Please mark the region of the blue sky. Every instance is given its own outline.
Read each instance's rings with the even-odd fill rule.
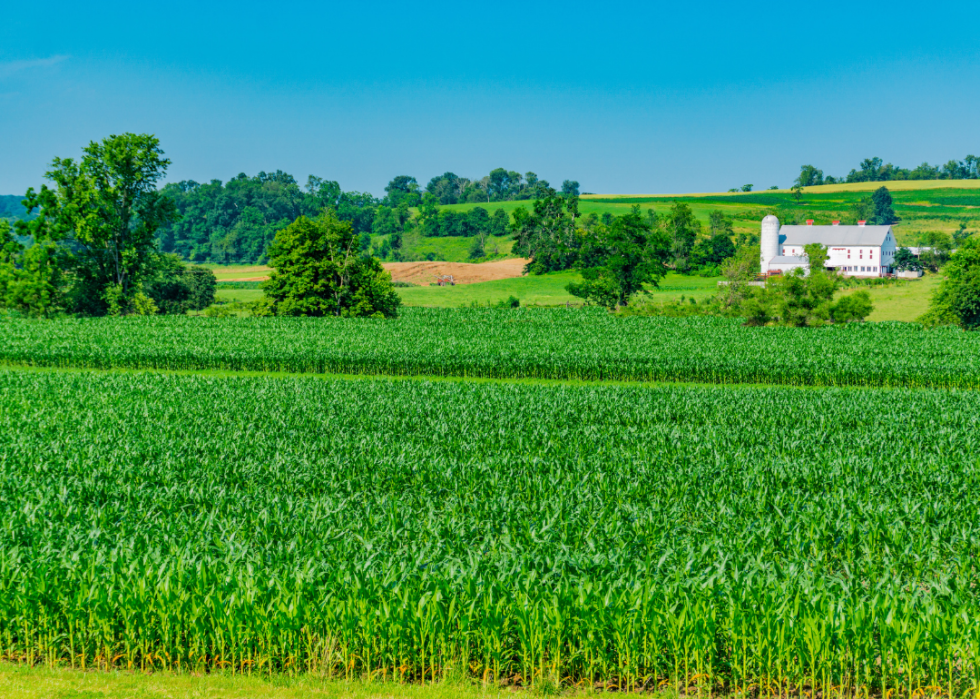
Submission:
[[[53,156],[75,156],[88,141],[124,131],[155,133],[173,162],[167,179],[205,181],[282,168],[303,182],[310,173],[339,181],[343,188],[381,193],[389,178],[404,173],[425,181],[447,170],[475,178],[496,167],[535,172],[554,183],[576,178],[585,192],[662,193],[723,190],[745,184],[788,186],[805,162],[839,176],[870,155],[907,167],[980,153],[980,44],[974,32],[980,18],[980,3],[678,3],[665,3],[199,3],[47,3],[41,11],[31,2],[0,10],[0,193],[18,193],[39,184]]]

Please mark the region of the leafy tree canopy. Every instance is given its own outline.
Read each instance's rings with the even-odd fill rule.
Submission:
[[[269,248],[270,265],[276,269],[262,287],[270,299],[273,312],[280,315],[367,317],[395,317],[401,300],[392,286],[391,277],[376,257],[363,255],[359,249],[359,240],[350,222],[342,221],[329,209],[314,219],[302,216],[277,234]]]
[[[177,214],[173,201],[157,190],[157,183],[165,174],[170,161],[165,158],[156,136],[126,133],[89,143],[80,160],[55,158],[46,177],[54,183],[54,196],[49,196],[46,185],[37,197],[31,189],[25,200],[29,209],[39,208],[43,218],[50,218],[57,236],[70,237],[74,253],[73,271],[78,281],[75,305],[81,311],[94,314],[125,312],[142,290],[141,284],[150,260],[156,254],[155,234],[160,227],[176,220]]]
[[[630,213],[616,218],[610,226],[598,226],[594,232],[585,234],[577,266],[584,280],[580,283],[570,283],[567,288],[570,293],[610,308],[627,306],[633,297],[644,290],[644,285],[656,286],[666,273],[671,241],[663,229],[652,227],[648,219],[641,215],[639,207],[635,205]]]
[[[967,330],[980,330],[980,239],[967,239],[944,267],[945,277],[931,302],[930,309],[920,320],[928,325],[957,325]]]

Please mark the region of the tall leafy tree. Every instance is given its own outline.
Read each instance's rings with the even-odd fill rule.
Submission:
[[[538,274],[571,268],[577,256],[576,221],[579,217],[577,196],[563,197],[550,188],[545,197],[534,202],[532,212],[518,206],[513,215],[513,226],[515,241],[512,251],[531,260],[526,267],[527,272]]]
[[[416,178],[402,175],[392,179],[385,188],[386,193],[389,206],[393,207],[397,207],[404,202],[409,206],[417,206],[421,200],[421,194],[419,185]]]
[[[812,165],[802,165],[800,174],[794,183],[801,187],[809,187],[824,184],[824,178],[823,171]]]
[[[153,135],[125,133],[89,143],[80,160],[55,158],[46,177],[55,184],[52,211],[47,211],[61,231],[70,236],[75,252],[75,273],[80,283],[76,304],[80,311],[96,314],[125,310],[140,292],[143,274],[156,250],[155,233],[162,226],[174,220],[177,214],[174,202],[156,189],[171,162],[164,155],[157,138]],[[43,204],[47,199],[43,192],[37,200]]]
[[[364,317],[395,317],[401,300],[392,286],[391,277],[376,257],[360,254],[359,239],[350,222],[340,221],[333,212],[328,210],[315,219],[302,216],[277,234],[269,249],[270,264],[275,270],[263,286],[274,313],[285,315]]]
[[[33,244],[27,248],[15,239],[6,220],[0,219],[0,307],[34,316],[47,317],[62,310],[63,291],[62,280],[62,267],[64,263],[64,250],[58,246],[51,232],[49,223],[43,214],[27,223],[23,220],[16,221],[19,234],[32,237]],[[34,208],[29,194],[25,201],[29,212]]]
[[[567,288],[570,293],[610,308],[628,305],[632,297],[644,290],[644,285],[656,286],[667,272],[666,264],[670,256],[670,239],[662,229],[651,227],[647,218],[641,215],[639,206],[635,206],[630,213],[616,218],[611,226],[599,226],[594,233],[587,234],[576,268],[580,270],[583,281],[570,283]]]
[[[980,330],[980,239],[967,239],[944,267],[945,277],[932,300],[929,310],[920,320],[928,325],[958,325],[966,330]]]
[[[888,225],[896,223],[900,220],[896,215],[892,206],[893,200],[888,189],[884,186],[877,189],[872,196],[872,201],[874,208],[874,220],[877,225]]]
[[[701,225],[696,219],[690,206],[682,202],[675,202],[666,220],[667,229],[672,241],[673,264],[678,271],[684,271],[688,266],[688,258],[701,230]]]

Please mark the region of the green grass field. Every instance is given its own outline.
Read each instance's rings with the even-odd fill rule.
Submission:
[[[405,306],[444,307],[496,304],[507,300],[512,296],[518,298],[522,305],[554,306],[568,304],[581,305],[582,299],[569,295],[564,287],[578,277],[573,271],[446,287],[426,286],[397,288]],[[867,288],[875,306],[869,321],[896,321],[912,322],[926,311],[932,294],[942,277],[928,275],[920,280],[913,280],[892,286]],[[694,298],[700,302],[716,294],[719,278],[706,278],[669,273],[657,289],[651,289],[650,295],[639,298],[638,303],[661,303]],[[218,302],[252,302],[262,298],[262,291],[258,289],[219,289],[216,295]],[[237,268],[236,274],[249,275],[249,268]],[[856,289],[847,289],[840,292],[841,295],[853,293]]]
[[[512,691],[478,683],[445,681],[421,685],[376,681],[349,681],[308,676],[279,676],[247,675],[217,672],[211,673],[137,672],[121,670],[110,672],[81,671],[63,668],[31,667],[4,662],[0,667],[0,695],[5,699],[244,699],[493,699],[503,696],[515,696]]]
[[[559,272],[543,275],[529,275],[523,277],[447,287],[420,287],[398,288],[399,294],[406,306],[451,307],[467,306],[474,303],[482,305],[499,303],[512,296],[518,298],[522,305],[536,305],[551,306],[567,304],[581,305],[583,300],[568,293],[565,285],[580,278],[573,272]],[[656,302],[678,299],[682,296],[701,299],[714,294],[717,287],[717,278],[688,277],[671,272],[661,283],[659,288],[653,289],[644,300]]]

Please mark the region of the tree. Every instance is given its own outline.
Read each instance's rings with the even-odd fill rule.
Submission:
[[[892,265],[896,269],[900,271],[919,271],[923,268],[919,261],[909,248],[905,247],[901,247],[896,252]]]
[[[8,222],[0,218],[0,307],[18,311],[32,316],[47,317],[63,309],[64,303],[63,270],[68,264],[67,250],[57,244],[62,235],[50,214],[57,209],[53,191],[43,187],[39,195],[30,190],[23,201],[25,217],[14,222],[19,236],[30,240],[32,244],[26,248],[13,237]]]
[[[920,238],[920,248],[919,261],[923,268],[937,273],[941,267],[946,264],[950,257],[952,249],[952,240],[950,236],[938,231],[929,231],[922,234]]]
[[[422,236],[432,236],[438,234],[438,218],[439,214],[438,205],[438,200],[436,195],[428,191],[423,195],[418,214],[418,223]]]
[[[666,263],[670,255],[670,239],[662,229],[652,229],[640,212],[639,206],[634,206],[630,213],[616,218],[612,226],[599,228],[593,234],[588,234],[577,266],[584,280],[580,283],[571,283],[567,285],[569,293],[610,308],[626,306],[634,295],[642,291],[645,284],[656,286],[667,272]]]
[[[752,247],[743,247],[736,251],[735,255],[723,261],[721,265],[721,271],[726,283],[720,288],[719,299],[722,307],[728,309],[738,309],[742,303],[750,294],[753,288],[749,284],[754,281],[760,270],[759,254]]]
[[[853,204],[851,208],[851,216],[856,223],[859,221],[873,221],[875,217],[875,208],[873,199],[870,197],[863,197]]]
[[[832,298],[839,285],[839,278],[834,274],[828,273],[824,266],[827,259],[826,249],[820,243],[803,246],[809,262],[809,270],[798,268],[786,274],[770,277],[765,288],[754,293],[742,306],[742,312],[749,325],[762,325],[773,323],[797,327],[814,327],[830,322],[840,323],[863,320],[873,309],[869,295],[865,292],[858,292],[835,303]]]
[[[955,324],[966,330],[980,330],[980,240],[970,239],[965,241],[960,249],[952,255],[944,270],[945,276],[933,298],[929,310],[920,320],[927,325],[938,325]]]
[[[403,201],[409,206],[416,206],[420,203],[421,199],[420,189],[418,183],[414,177],[406,176],[397,176],[391,180],[385,188],[387,195],[388,205],[393,208],[398,207]]]
[[[565,179],[563,182],[561,193],[563,197],[579,197],[579,182]]]
[[[157,256],[147,274],[144,283],[145,294],[153,303],[157,310],[165,314],[182,314],[190,310],[204,310],[214,303],[217,281],[213,271],[208,268],[197,265],[186,266],[177,254],[165,253]]]
[[[892,207],[893,201],[888,189],[883,186],[874,191],[872,197],[872,201],[874,208],[874,220],[877,225],[888,225],[896,223],[900,220],[896,215]]]
[[[141,281],[149,262],[156,253],[155,232],[178,216],[173,201],[159,192],[156,187],[171,162],[163,156],[157,137],[127,133],[88,144],[81,160],[55,158],[46,177],[55,184],[55,199],[48,199],[43,193],[35,200],[42,205],[53,202],[53,211],[48,212],[62,232],[70,234],[75,253],[74,271],[79,283],[76,300],[78,310],[97,315],[115,311],[126,312],[130,307],[134,296],[142,290]],[[34,195],[29,189],[28,199]]]
[[[682,202],[675,202],[665,221],[668,233],[672,241],[672,252],[674,268],[678,271],[684,271],[688,266],[688,258],[701,230],[701,225],[696,219],[690,206]]]
[[[801,200],[803,192],[803,187],[797,183],[791,189],[794,199],[799,203]]]
[[[835,323],[842,323],[863,321],[874,310],[870,294],[867,290],[860,290],[842,297],[830,307],[831,317]]]
[[[970,237],[973,233],[972,231],[968,231],[966,222],[960,222],[958,230],[954,232],[952,236],[954,245],[958,245]]]
[[[805,187],[821,185],[824,183],[823,171],[812,165],[802,165],[800,174],[794,183],[800,187]]]
[[[825,271],[826,263],[829,258],[826,248],[821,243],[804,244],[804,255],[807,259],[810,273]]]
[[[515,241],[512,252],[531,259],[524,271],[537,274],[571,268],[577,256],[576,221],[579,217],[577,196],[565,197],[549,189],[545,197],[534,202],[530,213],[521,206],[513,212],[513,228]]]
[[[357,236],[349,222],[340,221],[333,212],[327,210],[315,219],[302,216],[277,234],[269,249],[270,265],[275,268],[270,278],[262,285],[274,312],[279,315],[395,317],[401,301],[392,285],[390,275],[375,257],[361,255],[358,251]]]
[[[742,193],[743,192],[750,192],[753,190],[754,186],[753,184],[743,184],[741,188]]]

